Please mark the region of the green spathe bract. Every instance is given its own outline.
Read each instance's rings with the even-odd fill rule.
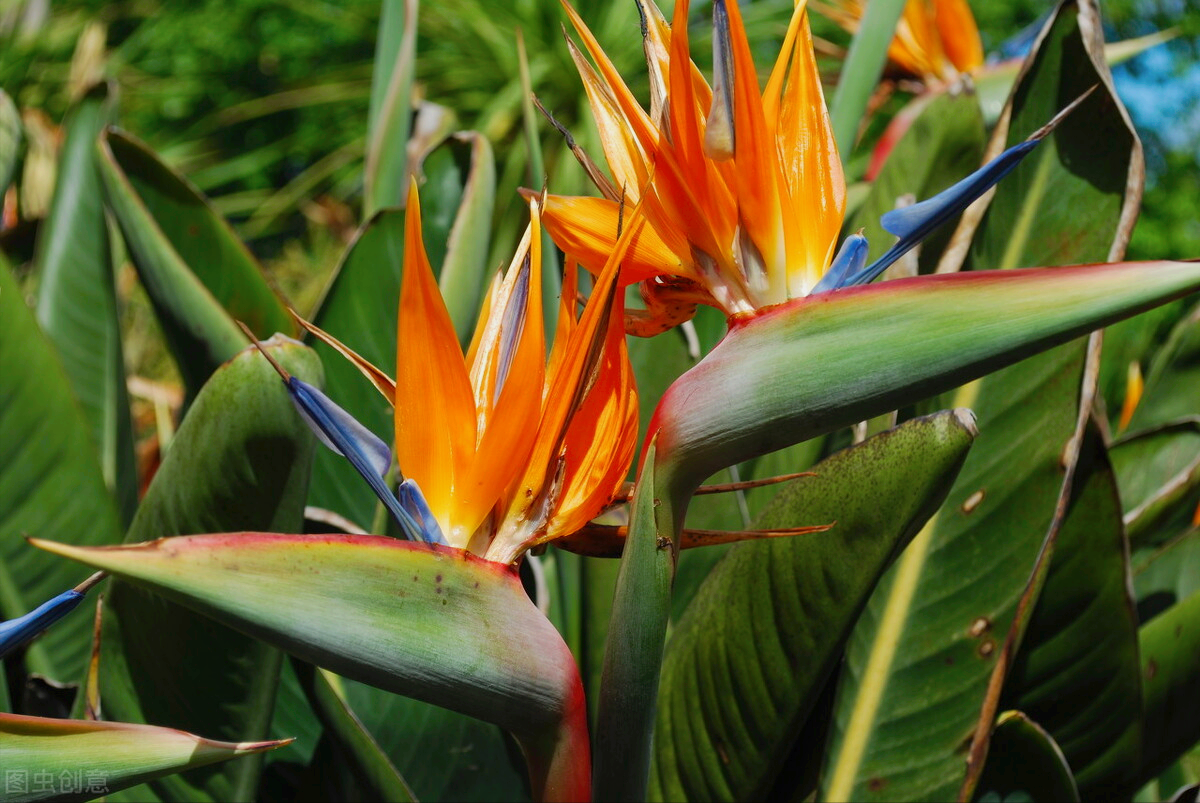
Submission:
[[[729,334],[705,359],[671,386],[660,403],[650,433],[658,439],[660,465],[669,466],[672,491],[689,495],[702,479],[720,468],[871,417],[953,387],[1132,314],[1200,288],[1200,264],[1188,262],[1135,262],[1058,268],[927,276],[812,296],[767,309],[756,317],[733,321]]]
[[[0,713],[0,735],[7,781],[4,800],[13,803],[41,800],[89,800],[161,776],[271,749],[286,744],[288,740],[239,743],[216,742],[174,729],[122,723],[51,719]]]
[[[413,544],[386,537],[329,535],[312,536],[247,533],[179,537],[128,546],[88,551],[38,540],[38,546],[107,570],[337,673],[493,722],[513,732],[525,749],[537,798],[567,799],[587,789],[587,735],[582,690],[574,661],[558,633],[528,598],[513,570],[458,550]]]

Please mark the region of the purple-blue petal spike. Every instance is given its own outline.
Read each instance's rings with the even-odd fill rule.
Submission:
[[[424,540],[421,528],[409,513],[401,506],[384,481],[391,459],[387,445],[314,387],[292,376],[288,376],[285,381],[292,399],[304,419],[323,442],[336,452],[346,457],[358,472],[363,477],[397,522],[408,540]]]
[[[877,261],[855,275],[848,277],[841,286],[853,286],[869,283],[941,225],[961,212],[1012,170],[1047,136],[1097,88],[1092,87],[1058,113],[1045,125],[1033,133],[1023,142],[1011,147],[972,174],[935,196],[907,207],[886,212],[880,219],[883,228],[900,239]]]
[[[849,276],[841,286],[854,286],[869,283],[941,225],[956,216],[993,186],[1016,166],[1041,140],[1028,140],[1009,149],[977,171],[944,191],[924,201],[885,213],[881,218],[883,228],[900,239],[876,261],[855,275]]]
[[[855,275],[863,269],[868,253],[868,239],[859,232],[847,238],[829,268],[810,294],[817,294],[843,287],[846,279]]]
[[[493,404],[498,401],[508,376],[524,326],[527,308],[531,267],[531,254],[527,251],[506,307],[500,330],[500,355],[493,398]]]
[[[410,478],[403,481],[398,488],[397,496],[401,506],[407,510],[417,522],[426,542],[448,545],[443,534],[417,483]]]
[[[0,659],[25,644],[57,622],[80,604],[86,595],[73,589],[62,593],[25,615],[0,623]]]

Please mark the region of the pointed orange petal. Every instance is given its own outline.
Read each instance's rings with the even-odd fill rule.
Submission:
[[[531,206],[531,221],[528,233],[528,246],[511,270],[511,280],[502,315],[496,359],[496,377],[492,392],[495,398],[484,400],[491,411],[483,423],[478,451],[468,479],[456,490],[460,521],[473,532],[499,502],[508,507],[502,497],[521,475],[533,446],[529,423],[539,418],[544,390],[545,352],[542,309],[541,248],[542,239],[537,205],[535,201]]]
[[[546,195],[543,222],[557,246],[594,274],[599,274],[612,255],[617,236],[621,204],[598,198]],[[671,245],[663,241],[655,230],[642,218],[632,222],[627,212],[625,223],[636,227],[620,275],[622,287],[660,274],[689,275],[679,254],[688,254],[688,246],[677,229],[667,227],[666,233],[673,236]]]
[[[757,249],[759,265],[753,265],[747,249],[743,248],[743,267],[752,290],[758,296],[782,301],[787,298],[786,256],[782,220],[792,218],[782,206],[778,183],[779,171],[773,133],[767,129],[757,76],[737,0],[716,0],[714,10],[723,4],[727,11],[729,39],[733,68],[735,143],[735,158],[738,174],[739,217],[741,225]]]
[[[394,381],[382,371],[334,337],[318,327],[297,315],[294,310],[290,310],[295,320],[306,330],[338,352],[355,366],[376,388],[387,399],[389,403],[394,405],[396,386]]]
[[[646,151],[652,149],[658,138],[656,129],[649,117],[631,93],[613,64],[601,47],[590,30],[567,0],[559,0],[573,26],[604,79],[611,94],[628,122],[633,133]]]
[[[415,180],[411,182],[406,217],[405,256],[401,289],[398,330],[395,420],[397,461],[403,474],[417,482],[451,545],[458,545],[462,535],[453,531],[453,495],[456,481],[474,457],[476,434],[475,407],[471,388],[456,334],[431,269],[422,240],[419,200]]]
[[[984,56],[979,31],[972,13],[966,0],[935,0],[935,15],[937,27],[945,54],[958,72],[971,72],[983,64]]]
[[[787,85],[782,96],[777,138],[785,185],[796,213],[789,219],[788,244],[789,249],[788,290],[791,297],[802,297],[819,281],[833,256],[843,220],[845,204],[845,180],[821,86],[806,12],[802,12],[795,39]]]
[[[782,91],[795,48],[795,42],[799,31],[801,20],[804,18],[807,4],[806,0],[801,0],[796,4],[782,45],[762,96],[763,100],[764,114],[769,129],[779,131],[778,124],[780,100]]]
[[[648,146],[640,141],[622,108],[611,92],[609,87],[603,82],[574,43],[567,40],[568,49],[583,82],[615,188],[635,196],[640,193],[647,180],[648,172],[646,152]]]
[[[547,528],[545,540],[577,531],[607,506],[623,484],[634,454],[638,425],[637,397],[631,366],[626,349],[621,315],[613,315],[609,322],[603,358],[596,379],[578,413],[572,417],[564,442],[564,453],[567,467],[558,507]]]
[[[556,369],[547,379],[548,388],[543,414],[538,428],[534,450],[529,459],[529,467],[515,492],[507,517],[510,521],[531,521],[530,508],[540,502],[543,493],[559,474],[559,460],[568,428],[594,386],[605,357],[605,348],[614,319],[619,322],[622,295],[617,282],[622,260],[638,227],[628,224],[597,280],[579,323],[568,342],[555,344],[551,359]],[[632,216],[636,217],[640,210],[636,206]]]

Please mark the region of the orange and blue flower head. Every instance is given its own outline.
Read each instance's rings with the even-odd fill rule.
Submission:
[[[500,563],[511,563],[532,546],[575,532],[603,511],[622,486],[634,452],[637,429],[637,396],[623,333],[622,298],[617,283],[621,257],[630,237],[624,236],[599,274],[582,314],[577,314],[575,268],[567,271],[553,345],[547,359],[542,310],[540,202],[530,202],[530,224],[507,271],[496,276],[485,299],[471,344],[464,355],[433,274],[422,240],[419,201],[414,183],[409,195],[398,329],[398,352],[395,381],[328,334],[307,323],[308,328],[352,361],[393,405],[395,413],[395,456],[402,482],[394,495],[385,478],[392,465],[392,450],[318,390],[293,377],[284,377],[300,410],[326,445],[347,457],[379,497],[409,539],[458,547]]]
[[[581,18],[564,0],[564,7],[584,48],[567,42],[590,101],[610,174],[606,176],[579,148],[573,148],[603,197],[548,196],[543,214],[545,225],[558,246],[593,272],[599,272],[613,248],[623,204],[636,203],[642,213],[627,224],[635,230],[622,272],[622,283],[640,282],[647,309],[627,313],[629,332],[649,336],[690,318],[699,303],[717,307],[732,321],[789,300],[873,280],[938,225],[950,219],[1013,168],[1049,129],[1012,149],[936,197],[884,216],[882,223],[900,241],[877,261],[867,266],[867,243],[857,234],[837,246],[845,209],[846,184],[816,65],[805,1],[796,4],[779,54],[762,90],[736,0],[715,0],[713,7],[713,80],[711,86],[689,56],[687,21],[689,2],[679,0],[671,24],[649,0],[638,0],[650,79],[650,110],[642,108]]]

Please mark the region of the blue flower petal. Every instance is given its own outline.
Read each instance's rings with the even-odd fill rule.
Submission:
[[[58,621],[79,605],[86,595],[76,590],[69,590],[57,596],[25,615],[0,623],[0,660],[9,653],[25,644]]]
[[[901,239],[875,262],[848,280],[843,286],[854,286],[869,283],[941,225],[954,217],[982,195],[1015,167],[1041,140],[1036,139],[1023,142],[1009,149],[971,175],[931,198],[901,209],[892,210],[880,217],[883,228]]]
[[[288,376],[285,383],[301,415],[322,441],[334,451],[346,457],[358,472],[363,477],[397,522],[408,540],[424,540],[422,530],[410,513],[401,506],[386,484],[383,478],[390,466],[391,456],[386,444],[314,387],[293,376]]]
[[[856,233],[847,238],[826,273],[809,294],[817,294],[840,288],[846,285],[847,280],[858,274],[864,267],[868,253],[868,239],[861,234]]]
[[[413,517],[419,524],[425,541],[430,543],[447,544],[442,532],[417,483],[410,478],[401,483],[397,492],[399,502]]]

